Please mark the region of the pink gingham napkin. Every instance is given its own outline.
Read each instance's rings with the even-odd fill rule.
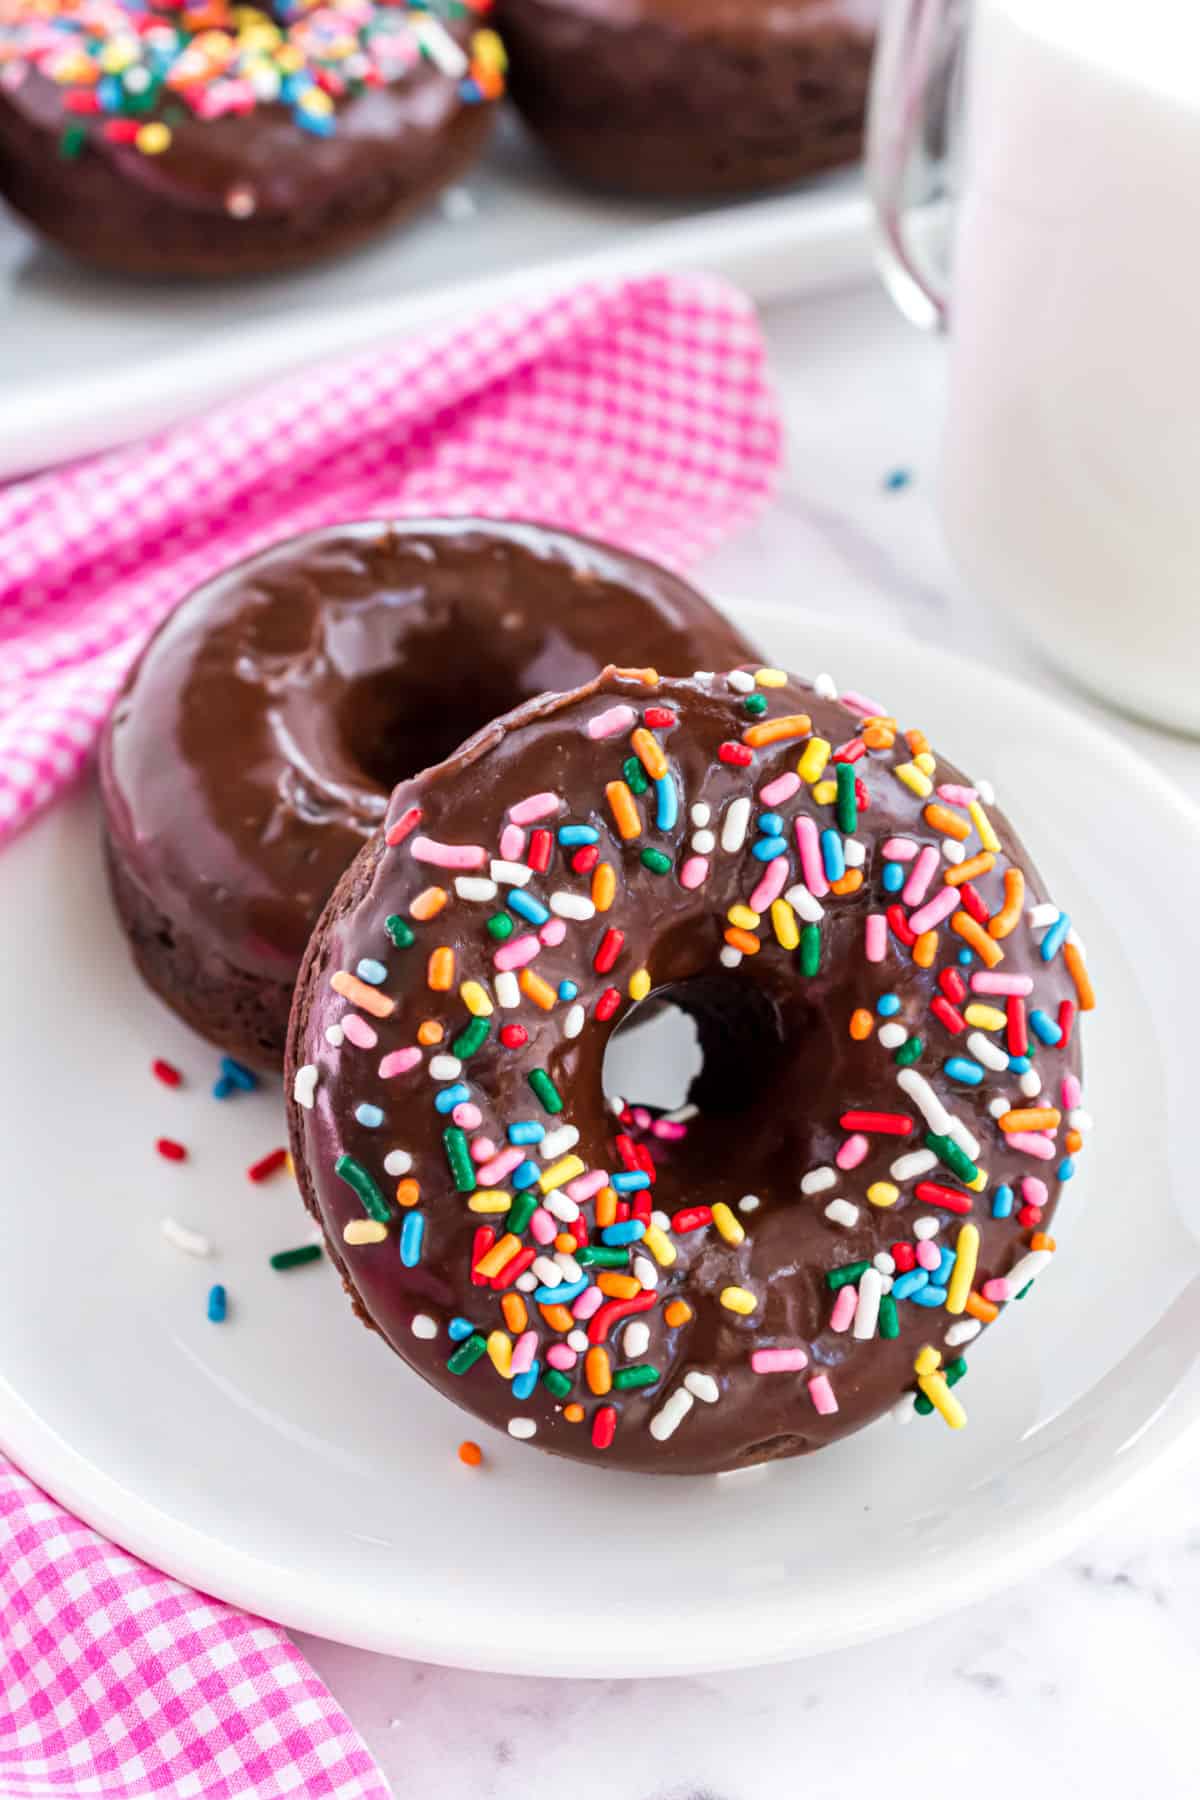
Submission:
[[[533,519],[606,538],[682,569],[767,498],[779,460],[780,432],[765,379],[763,346],[751,306],[735,290],[712,278],[676,277],[592,283],[286,380],[133,446],[15,484],[0,494],[0,842],[56,797],[83,768],[120,679],[150,630],[176,601],[206,577],[272,542],[323,523],[373,516],[468,512]]]
[[[768,497],[778,465],[781,436],[765,380],[763,347],[749,302],[715,279],[675,278],[596,283],[299,375],[140,443],[0,490],[0,842],[53,800],[83,768],[128,663],[168,608],[207,576],[273,541],[329,521],[433,513],[507,515],[574,527],[683,569]],[[340,1708],[282,1631],[194,1591],[129,1556],[72,1517],[0,1457],[0,1795],[129,1797],[334,1796],[341,1800],[374,1800],[388,1789]]]

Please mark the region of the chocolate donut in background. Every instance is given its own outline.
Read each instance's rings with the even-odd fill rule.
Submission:
[[[229,277],[286,269],[338,253],[395,222],[457,178],[483,148],[503,81],[503,53],[475,0],[420,9],[372,0],[280,3],[269,11],[217,0],[178,5],[162,0],[0,0],[0,193],[44,235],[72,253],[114,271],[138,275]]]
[[[855,160],[861,148],[870,62],[881,0],[498,0],[495,17],[510,57],[509,92],[528,125],[566,171],[600,188],[666,197],[730,194],[778,187]]]
[[[127,679],[101,740],[100,775],[108,858],[115,901],[143,977],[189,1024],[230,1054],[260,1066],[281,1065],[293,984],[313,925],[345,867],[383,820],[393,784],[448,755],[464,738],[520,701],[591,677],[615,643],[633,661],[676,671],[731,666],[758,653],[686,582],[637,556],[535,525],[461,520],[355,523],[319,531],[272,549],[228,572],[184,600],[159,628]]]

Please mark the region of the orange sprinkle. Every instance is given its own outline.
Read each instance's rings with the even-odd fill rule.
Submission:
[[[440,946],[431,953],[428,961],[427,982],[430,989],[436,991],[449,991],[453,985],[455,969],[455,957],[453,949],[447,946]]]
[[[556,1303],[539,1306],[545,1322],[554,1330],[564,1334],[574,1328],[576,1322],[573,1315],[566,1305]]]
[[[597,1276],[597,1285],[601,1292],[612,1298],[627,1299],[635,1297],[641,1290],[641,1283],[632,1276],[609,1270],[604,1270]]]
[[[723,934],[726,943],[748,955],[755,955],[760,949],[760,940],[754,934],[739,927],[728,927]]]
[[[832,893],[840,897],[845,897],[857,891],[863,885],[863,878],[861,870],[854,868],[846,871],[844,875],[830,884]]]
[[[585,1415],[583,1406],[577,1402],[573,1402],[564,1407],[563,1418],[572,1424],[581,1422]]]
[[[937,954],[939,935],[936,930],[929,930],[918,935],[917,939],[912,951],[912,960],[917,966],[927,969],[933,966]]]
[[[406,1177],[398,1182],[396,1190],[396,1199],[398,1204],[403,1207],[411,1207],[418,1203],[420,1196],[420,1187],[417,1179]]]
[[[554,1242],[555,1251],[565,1254],[573,1254],[578,1247],[577,1239],[570,1233],[564,1232],[556,1235]]]
[[[657,670],[652,667],[642,668],[632,668],[617,666],[616,674],[638,681],[644,685],[652,686],[657,684],[660,678]]]
[[[675,1328],[688,1322],[693,1316],[691,1307],[684,1301],[680,1299],[670,1301],[664,1311],[665,1322],[670,1328]]]
[[[598,1228],[602,1229],[617,1223],[618,1195],[609,1184],[599,1190],[595,1203],[595,1220]]]
[[[857,1008],[851,1015],[849,1026],[850,1036],[856,1041],[864,1041],[871,1036],[874,1026],[873,1016],[869,1010],[862,1008]]]
[[[1065,1135],[1064,1142],[1067,1152],[1072,1155],[1076,1154],[1082,1150],[1084,1141],[1081,1133],[1075,1129],[1069,1129]]]
[[[944,877],[945,883],[954,886],[960,886],[990,871],[994,867],[995,857],[991,852],[983,851],[965,860],[960,864],[946,870]],[[993,932],[992,936],[1000,936],[1004,933]]]
[[[743,733],[743,741],[748,747],[756,748],[809,736],[812,729],[811,717],[803,714],[781,716],[774,719],[764,720],[746,729]]]
[[[458,1449],[458,1455],[461,1462],[468,1466],[477,1467],[483,1463],[483,1454],[478,1444],[470,1440],[466,1440],[461,1443]]]
[[[895,743],[895,730],[882,722],[877,721],[867,724],[862,731],[863,742],[869,750],[882,750],[892,748]]]
[[[1054,1252],[1057,1248],[1056,1240],[1049,1234],[1038,1232],[1033,1234],[1030,1243],[1030,1250],[1035,1251],[1045,1251]]]
[[[447,903],[448,896],[446,890],[435,886],[424,890],[414,899],[409,909],[411,916],[421,922],[428,921],[438,914]]]
[[[992,968],[1002,961],[1004,954],[997,943],[985,933],[977,922],[964,911],[956,911],[951,918],[951,926],[980,957],[988,969]]]
[[[489,1278],[497,1275],[504,1266],[522,1247],[520,1238],[511,1233],[506,1233],[486,1252],[474,1266],[474,1272]]]
[[[585,1374],[590,1390],[597,1395],[607,1395],[612,1388],[611,1362],[608,1352],[601,1346],[595,1345],[588,1350],[585,1359]]]
[[[440,1022],[433,1020],[425,1020],[420,1023],[417,1030],[417,1041],[424,1046],[431,1046],[441,1042],[444,1035],[444,1029]]]
[[[521,992],[543,1010],[550,1012],[556,1003],[557,995],[555,988],[543,978],[527,966],[520,971],[518,982]]]
[[[905,732],[905,741],[911,753],[916,755],[930,752],[930,744],[925,734],[919,730],[913,729]]]
[[[930,827],[960,842],[964,841],[970,836],[971,828],[968,822],[962,819],[940,803],[932,802],[924,807],[923,817]]]
[[[1096,1004],[1094,990],[1085,963],[1077,947],[1069,942],[1064,945],[1063,954],[1064,960],[1075,986],[1079,1009],[1084,1012],[1093,1010]]]
[[[641,816],[628,785],[622,780],[606,783],[605,793],[620,836],[627,841],[639,836],[642,829]]]
[[[598,912],[605,912],[611,907],[616,891],[616,880],[613,866],[601,860],[596,866],[593,872],[591,887],[591,899]]]
[[[668,772],[668,763],[662,746],[649,730],[644,727],[639,727],[632,732],[631,744],[648,776],[654,781],[666,776]]]
[[[983,1298],[977,1291],[972,1290],[969,1294],[965,1303],[965,1309],[966,1313],[984,1323],[994,1322],[999,1315],[999,1310],[997,1306]]]
[[[1032,1107],[1034,1108],[1012,1109],[1000,1116],[998,1123],[1001,1130],[1006,1133],[1035,1131],[1057,1127],[1061,1121],[1061,1111],[1052,1107]]]
[[[988,922],[988,933],[995,939],[1000,939],[1010,934],[1019,922],[1024,904],[1025,890],[1025,881],[1023,873],[1019,868],[1011,867],[1005,872],[1004,883],[1005,898],[1003,906]]]
[[[348,972],[339,970],[329,978],[332,989],[352,1004],[380,1019],[389,1017],[395,1009],[395,1001]]]
[[[503,1295],[501,1302],[501,1309],[506,1325],[511,1333],[518,1335],[526,1329],[528,1324],[528,1309],[523,1295],[513,1289]]]

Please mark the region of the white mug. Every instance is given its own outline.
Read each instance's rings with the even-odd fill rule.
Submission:
[[[877,57],[868,144],[869,173],[882,230],[885,280],[906,312],[949,327],[949,400],[940,483],[943,523],[955,558],[986,604],[1014,617],[1062,669],[1118,705],[1188,731],[1200,729],[1200,6],[1182,0],[890,0]],[[928,225],[953,212],[950,295],[929,261]]]

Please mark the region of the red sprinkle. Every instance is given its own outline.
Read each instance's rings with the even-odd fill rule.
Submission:
[[[636,1149],[634,1142],[627,1132],[616,1134],[614,1141],[617,1153],[626,1171],[635,1171],[639,1168]]]
[[[609,987],[602,992],[597,1001],[594,1010],[594,1016],[599,1020],[604,1021],[612,1017],[620,1005],[621,998],[620,991],[614,987]]]
[[[966,1029],[966,1022],[960,1012],[943,995],[939,994],[931,999],[930,1010],[952,1034],[959,1034]]]
[[[163,1059],[154,1059],[151,1066],[152,1072],[159,1081],[171,1088],[175,1088],[181,1085],[183,1079],[179,1070],[171,1064]]]
[[[914,1121],[908,1116],[874,1111],[848,1111],[839,1118],[842,1128],[849,1131],[873,1132],[902,1137],[910,1135],[914,1128]]]
[[[917,1182],[914,1192],[917,1198],[926,1204],[934,1205],[961,1215],[969,1214],[973,1208],[972,1197],[968,1194],[940,1183],[929,1181]]]
[[[644,722],[650,729],[668,729],[677,723],[676,715],[664,707],[651,706],[646,709],[644,715]]]
[[[655,1305],[658,1299],[657,1290],[646,1290],[630,1299],[608,1301],[595,1312],[588,1324],[588,1337],[591,1344],[601,1344],[606,1341],[610,1328],[620,1320],[632,1315],[646,1311]]]
[[[166,1138],[159,1138],[156,1142],[156,1149],[161,1156],[170,1161],[179,1162],[185,1160],[187,1155],[186,1148],[177,1141]]]
[[[61,103],[66,110],[74,114],[97,114],[101,109],[99,96],[91,89],[71,91],[62,96]]]
[[[870,810],[871,802],[867,788],[861,779],[856,777],[855,783],[856,803],[860,813]]]
[[[614,927],[608,927],[593,958],[593,968],[600,973],[607,973],[612,969],[621,951],[625,940],[623,932]]]
[[[1009,1055],[1016,1057],[1021,1057],[1027,1054],[1029,1041],[1024,1000],[1020,995],[1009,995],[1007,1003],[1007,1029],[1006,1038]]]
[[[673,1232],[686,1233],[708,1226],[712,1220],[711,1209],[705,1206],[695,1206],[678,1211],[673,1215],[671,1223]]]
[[[635,1220],[639,1220],[648,1225],[651,1215],[651,1198],[649,1190],[643,1189],[634,1194],[631,1204],[631,1215]]]
[[[553,844],[552,834],[548,829],[538,828],[532,831],[526,860],[527,864],[537,872],[545,873],[549,867]]]
[[[833,753],[832,760],[836,763],[853,764],[862,758],[866,751],[866,746],[861,738],[856,737],[841,746]]]
[[[136,120],[116,118],[107,120],[103,128],[103,135],[111,141],[119,143],[130,143],[135,140],[141,127]]]
[[[978,923],[982,925],[987,923],[991,916],[990,911],[974,886],[969,881],[959,886],[959,897],[965,910]]]
[[[516,1252],[496,1275],[491,1278],[490,1284],[493,1289],[499,1291],[516,1281],[521,1274],[532,1265],[537,1253],[535,1248],[527,1246]]]
[[[912,1271],[916,1265],[915,1246],[907,1242],[899,1242],[892,1245],[891,1252],[898,1273],[906,1273]]]
[[[638,1144],[635,1151],[638,1167],[649,1176],[652,1185],[657,1181],[657,1171],[652,1154],[648,1146],[644,1144]]]
[[[408,808],[395,823],[390,826],[386,832],[385,841],[388,847],[396,847],[413,831],[422,818],[422,809],[414,804]]]
[[[916,943],[916,935],[912,930],[903,909],[899,903],[894,903],[887,908],[886,917],[891,930],[903,945],[910,948]]]
[[[595,867],[599,859],[599,849],[597,845],[583,845],[572,855],[571,864],[572,870],[578,874],[587,874]]]
[[[588,1230],[583,1212],[581,1211],[578,1218],[571,1225],[571,1234],[575,1239],[577,1248],[586,1247],[589,1242]]]
[[[513,1049],[523,1047],[528,1040],[528,1034],[526,1028],[517,1024],[506,1024],[501,1029],[499,1034],[501,1042],[508,1048]]]
[[[591,1442],[596,1449],[604,1450],[611,1446],[615,1436],[617,1421],[617,1412],[613,1405],[606,1405],[599,1408],[594,1416],[592,1427]]]
[[[278,1148],[265,1155],[249,1167],[246,1172],[249,1180],[256,1183],[261,1182],[286,1164],[288,1154],[286,1148]]]
[[[968,995],[967,984],[958,970],[953,968],[946,968],[938,975],[939,985],[947,998],[956,1006],[961,1005]]]
[[[1042,1222],[1043,1212],[1040,1207],[1032,1205],[1025,1205],[1020,1208],[1017,1216],[1019,1224],[1025,1228],[1037,1226]]]
[[[725,741],[718,748],[718,759],[723,763],[741,767],[749,766],[753,759],[753,752],[749,747],[742,744],[730,741]]]
[[[1064,999],[1059,1005],[1058,1014],[1058,1023],[1062,1036],[1060,1047],[1065,1048],[1069,1044],[1076,1015],[1076,1003],[1068,999]]]
[[[483,1257],[495,1242],[496,1234],[493,1228],[486,1226],[479,1226],[474,1232],[470,1265],[470,1280],[472,1285],[483,1287],[489,1286],[489,1278],[477,1272],[476,1265]]]

